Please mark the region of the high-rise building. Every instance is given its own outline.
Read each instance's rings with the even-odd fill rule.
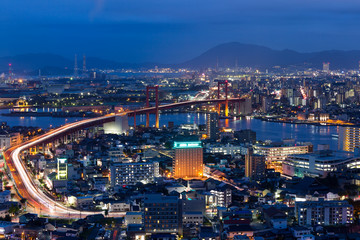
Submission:
[[[187,179],[196,178],[201,178],[203,175],[203,171],[204,167],[203,162],[203,149],[200,141],[192,139],[186,140],[175,141],[174,143],[175,157],[173,161],[173,176],[176,178],[183,178]]]
[[[245,155],[245,176],[250,178],[255,179],[259,178],[265,174],[266,165],[265,162],[266,160],[264,155],[261,155],[253,154],[252,150],[249,150],[248,154]]]
[[[325,72],[329,72],[330,70],[330,63],[328,62],[323,62],[323,71]]]
[[[353,217],[353,206],[346,201],[327,201],[321,200],[317,201],[295,202],[295,213],[299,226],[307,225],[311,226],[318,225],[331,225],[350,224],[354,222]]]
[[[57,180],[67,180],[68,167],[68,163],[67,158],[62,157],[58,157],[60,158],[57,158]]]
[[[208,139],[217,140],[219,136],[219,117],[217,113],[208,113],[207,116],[207,126],[206,124],[207,130],[207,135]]]
[[[154,182],[155,178],[160,176],[159,173],[159,162],[136,162],[134,163],[116,163],[112,164],[110,168],[111,176],[111,186],[115,189],[122,187],[124,185],[134,185],[140,182],[145,183],[143,184]]]
[[[354,152],[356,148],[360,148],[360,128],[356,127],[341,127],[339,133],[339,138],[338,142],[339,148],[340,150]]]
[[[251,98],[245,98],[244,101],[241,102],[237,104],[235,104],[236,108],[236,113],[239,115],[248,115],[252,113],[252,102]]]
[[[164,196],[160,194],[150,194],[144,196],[143,203],[143,220],[144,224],[145,232],[150,233],[178,233],[180,226],[180,220],[179,201],[178,197],[174,196]]]
[[[264,113],[268,112],[270,110],[272,103],[272,98],[267,96],[263,96],[262,98],[262,102],[261,111]]]

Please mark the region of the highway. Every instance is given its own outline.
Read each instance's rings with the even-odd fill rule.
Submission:
[[[70,208],[55,200],[47,193],[42,190],[35,182],[30,172],[29,172],[21,158],[21,152],[22,152],[30,148],[53,140],[65,134],[70,133],[78,129],[85,128],[91,126],[100,125],[102,121],[112,121],[117,116],[122,116],[135,113],[139,114],[152,111],[156,108],[151,107],[138,110],[107,115],[103,116],[67,124],[58,128],[52,130],[40,136],[34,138],[17,146],[12,147],[6,150],[4,153],[5,160],[19,195],[27,200],[28,205],[32,206],[34,213],[51,217],[66,218],[80,218],[85,216],[105,212],[83,211]],[[213,99],[211,100],[201,100],[189,101],[164,105],[159,106],[159,110],[188,105],[207,103],[217,103],[225,100],[223,99]],[[125,212],[109,212],[109,217],[121,217],[125,215]],[[231,101],[238,101],[241,99],[228,99]]]
[[[4,154],[6,162],[19,193],[33,208],[33,212],[38,214],[45,215],[52,217],[69,218],[76,218],[85,217],[85,216],[104,212],[85,211],[81,211],[66,207],[65,205],[56,201],[45,193],[39,187],[35,182],[21,159],[21,152],[44,142],[49,139],[70,131],[74,128],[80,127],[83,125],[102,120],[110,119],[115,117],[115,115],[107,115],[101,117],[83,120],[78,122],[70,123],[66,125],[50,131],[38,137],[36,137],[18,146],[8,149]],[[109,212],[109,216],[118,217],[124,216],[125,212]],[[116,116],[122,116],[127,113],[120,113]]]

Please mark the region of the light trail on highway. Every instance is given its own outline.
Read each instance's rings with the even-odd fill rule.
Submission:
[[[113,118],[123,116],[134,113],[143,112],[149,112],[154,110],[154,107],[142,109],[114,114],[107,115],[90,119],[83,120],[67,124],[56,129],[51,130],[43,135],[34,138],[18,146],[12,147],[6,150],[4,156],[11,175],[20,197],[25,198],[33,208],[39,210],[39,213],[50,217],[71,218],[80,218],[89,215],[103,213],[99,211],[82,211],[70,208],[48,196],[34,181],[21,158],[21,152],[22,152],[30,148],[41,144],[58,136],[60,136],[80,127],[88,127],[92,122],[95,126],[97,122],[112,120],[110,119]],[[214,103],[224,101],[223,99],[212,99],[208,100],[189,101],[164,105],[159,106],[159,109],[164,109],[188,105],[192,105],[206,103]],[[108,216],[113,217],[121,217],[125,215],[125,212],[109,212]],[[228,99],[232,101],[237,101],[241,99]]]
[[[29,172],[21,159],[21,152],[39,144],[40,144],[49,139],[67,132],[74,128],[90,123],[101,120],[104,120],[118,116],[123,116],[127,113],[123,113],[115,115],[108,115],[96,118],[84,120],[72,123],[66,125],[50,131],[39,137],[34,138],[23,144],[17,147],[8,149],[11,153],[6,158],[9,163],[11,172],[13,176],[20,195],[25,198],[34,208],[39,210],[44,214],[52,217],[71,218],[80,218],[89,215],[103,213],[98,211],[82,211],[69,208],[63,204],[58,202],[45,194],[33,180]],[[118,217],[124,216],[124,212],[109,213],[109,216]],[[15,169],[11,169],[11,165],[14,165]]]

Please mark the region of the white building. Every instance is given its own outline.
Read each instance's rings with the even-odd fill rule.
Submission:
[[[140,182],[144,184],[154,182],[155,178],[160,176],[159,173],[159,162],[136,162],[134,163],[115,163],[110,167],[111,175],[111,186],[116,189],[125,185],[134,185]]]
[[[248,149],[248,148],[243,146],[230,144],[230,143],[225,144],[227,145],[219,144],[206,144],[205,147],[207,153],[211,153],[214,154],[219,153],[217,154],[232,155],[240,154],[244,155],[247,153]]]
[[[130,224],[136,224],[141,225],[143,222],[142,212],[127,212],[125,216],[125,224],[126,226]]]
[[[291,177],[295,176],[300,177],[308,176],[313,177],[324,177],[330,172],[331,172],[343,169],[355,169],[360,168],[360,156],[354,156],[354,154],[350,152],[335,152],[328,150],[323,150],[313,153],[305,154],[288,156],[284,162],[283,160],[283,174]]]
[[[310,229],[307,228],[302,226],[295,226],[291,228],[291,230],[293,237],[297,239],[298,240],[308,239],[309,240],[312,238],[309,239],[308,236],[309,236],[311,232]]]
[[[126,115],[122,116],[117,116],[115,117],[115,121],[113,122],[105,123],[103,126],[105,135],[106,134],[126,134],[126,133],[129,129],[128,120],[128,116]]]
[[[253,146],[254,152],[254,154],[265,155],[266,157],[266,162],[267,168],[271,168],[275,169],[275,171],[282,173],[282,164],[285,159],[290,155],[301,154],[305,154],[313,151],[313,145],[310,143],[306,143],[297,145],[293,142],[289,144],[285,143],[285,140],[284,143],[279,144],[263,145],[257,145]]]
[[[318,225],[329,225],[350,224],[354,222],[353,217],[353,206],[346,201],[328,201],[321,200],[317,201],[295,202],[295,214],[297,219],[300,226],[309,225],[307,226]]]
[[[223,207],[228,207],[232,202],[232,192],[230,188],[223,188],[219,189],[213,190],[210,191],[211,195],[210,196],[206,196],[206,201],[208,205],[218,206]]]
[[[125,212],[130,211],[130,203],[122,202],[111,202],[110,204],[109,211],[112,212]]]

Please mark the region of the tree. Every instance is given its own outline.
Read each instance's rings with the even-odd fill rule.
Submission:
[[[18,206],[12,205],[9,209],[9,213],[12,215],[16,215],[19,211],[20,210]]]

